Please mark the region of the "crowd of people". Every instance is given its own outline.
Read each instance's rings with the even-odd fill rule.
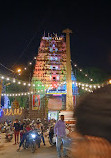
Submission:
[[[41,139],[45,147],[46,143],[45,138],[45,136],[47,136],[49,137],[49,141],[51,145],[55,145],[55,143],[57,147],[57,151],[59,158],[61,154],[61,149],[60,151],[61,146],[61,142],[65,137],[65,136],[67,132],[67,136],[71,131],[71,130],[70,126],[66,125],[64,121],[64,115],[62,115],[61,114],[59,122],[53,119],[48,122],[45,118],[43,124],[40,119],[38,119],[35,121],[30,121],[30,119],[24,119],[23,121],[19,121],[17,118],[12,124],[12,122],[8,123],[7,121],[3,124],[6,126],[10,125],[11,129],[14,133],[14,145],[18,144],[19,146],[17,150],[18,151],[20,151],[22,144],[23,146],[24,141],[29,133],[33,130],[36,130],[41,132]],[[63,154],[64,152],[64,158],[66,155],[66,151],[64,147]],[[55,137],[55,141],[54,143],[54,139]],[[56,143],[56,139],[57,137],[57,141]]]
[[[14,128],[15,142],[14,144],[19,144],[19,146],[18,150],[19,152],[21,146],[30,130],[37,129],[41,131],[41,138],[43,142],[44,145],[46,145],[44,134],[44,133],[49,127],[49,138],[51,143],[54,136],[56,137],[56,145],[58,158],[64,157],[68,157],[66,145],[68,142],[70,147],[71,158],[110,158],[111,156],[111,85],[107,85],[107,86],[101,88],[94,91],[94,92],[87,95],[83,97],[82,98],[76,106],[74,110],[74,117],[76,121],[75,128],[74,132],[71,129],[71,127],[66,125],[64,119],[64,115],[61,115],[59,120],[56,122],[57,121],[50,122],[50,129],[47,120],[43,125],[40,120],[35,121],[37,122],[32,122],[24,120],[24,121],[19,123],[19,122],[16,118],[16,122],[13,125]],[[61,143],[63,146],[63,154],[61,151]],[[20,135],[20,143],[19,140],[19,133]],[[67,131],[68,128],[68,133]]]

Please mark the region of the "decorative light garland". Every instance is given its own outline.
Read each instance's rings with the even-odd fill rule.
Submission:
[[[82,73],[83,73],[84,76],[88,78],[91,82],[94,81],[92,78],[88,77],[88,74],[84,73],[82,69],[77,66],[77,64],[74,64],[72,60],[71,61],[74,67],[80,71]]]
[[[12,83],[16,83],[16,84],[30,87],[35,87],[35,84],[23,81],[13,78],[7,77],[1,74],[0,73],[0,77],[2,80],[11,81]],[[91,89],[91,87],[95,88],[95,85],[98,89],[99,88],[103,85],[104,85],[104,83],[102,84],[91,84],[79,82],[76,82],[77,86],[82,86],[80,85],[85,84],[87,87],[87,84],[89,88],[90,87]],[[92,83],[93,79],[88,77],[88,74],[84,73],[82,69],[78,68],[77,64],[74,64],[72,60],[70,61],[73,63],[74,67],[75,67],[81,72],[85,75],[84,76],[89,78]],[[58,86],[61,86],[67,83],[65,82],[59,84],[58,82]],[[50,84],[51,85],[46,84],[44,86],[49,87],[52,85]],[[32,62],[28,62],[30,63],[27,65],[32,65]],[[32,61],[34,61],[36,58],[35,56]],[[27,68],[26,66],[24,69],[24,72]]]
[[[11,96],[9,97],[13,96],[11,97],[18,96],[25,96],[33,94],[33,92],[24,92],[20,93],[9,93],[11,94],[7,93],[9,94],[5,93],[2,93],[1,96]]]
[[[1,96],[7,96],[11,97],[18,96],[25,96],[34,94],[38,94],[39,93],[40,94],[45,92],[46,94],[46,88],[43,92],[43,90],[39,90],[35,92],[32,91],[28,92],[14,93],[2,93]]]
[[[93,89],[104,87],[104,86],[110,84],[107,82],[100,84],[91,84],[79,82],[74,82],[72,83],[77,85],[76,86],[80,87],[84,87],[88,88]]]
[[[3,80],[10,81],[15,84],[16,82],[16,84],[30,87],[35,87],[35,85],[32,81],[31,83],[23,81],[18,80],[14,78],[9,78],[11,77],[4,76],[1,74],[0,73],[0,78]],[[108,82],[109,83],[97,84],[91,84],[85,83],[74,81],[71,82],[74,84],[76,84],[76,86],[81,87],[89,87],[91,89],[99,88],[104,86],[105,85],[110,83]],[[11,94],[7,94],[10,96],[16,96],[29,95],[28,93],[30,92],[26,92],[26,93]],[[49,88],[49,86],[51,90],[52,88],[51,89],[52,85],[50,84],[38,84],[39,87],[41,85],[47,87],[45,88]],[[61,83],[56,84],[59,86],[65,85],[66,83],[66,81],[65,81]],[[6,94],[1,94],[4,95]],[[86,73],[85,75],[87,75]]]
[[[90,84],[78,82],[73,82],[73,84],[77,84],[75,85],[83,89],[84,90],[89,92],[93,92],[94,89],[100,88],[105,86],[106,85],[110,84],[111,83],[107,82],[103,84]],[[2,93],[2,96],[8,96],[12,97],[17,96],[25,96],[35,94],[42,94],[43,93],[44,95],[44,92],[47,93],[46,90],[47,89],[43,90],[37,90],[36,92],[32,91],[28,92],[14,93],[6,94],[7,93]],[[65,93],[67,92],[66,90]],[[50,89],[52,89],[51,87]]]
[[[34,88],[35,84],[32,84],[28,82],[23,81],[13,78],[5,76],[1,74],[0,75],[1,80],[12,81],[10,82],[15,83],[19,85],[29,86],[27,87],[33,86]]]
[[[71,83],[74,84],[79,87],[84,87],[92,89],[94,89],[102,87],[105,85],[109,84],[109,82],[108,82],[101,84],[91,84],[85,83],[74,81]],[[22,81],[18,81],[17,79],[13,78],[5,77],[0,75],[1,80],[2,79],[6,79],[8,81],[13,81],[11,82],[16,83],[20,85],[21,84],[25,86],[27,86],[32,87],[30,86],[35,87],[35,84]],[[2,96],[6,96],[4,95],[11,96],[21,96],[26,95],[24,96],[29,95],[34,93],[32,92],[24,92],[20,93],[16,93],[6,94],[2,94]],[[51,84],[47,84],[43,85],[44,84],[38,84],[38,87],[41,85],[46,87],[52,89],[52,85]],[[58,82],[58,85],[61,86],[66,84],[66,80],[65,82],[59,84]],[[38,94],[40,92],[43,92],[43,90],[38,90]],[[46,89],[45,90],[46,92]]]

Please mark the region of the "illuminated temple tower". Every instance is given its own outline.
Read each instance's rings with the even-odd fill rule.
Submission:
[[[38,55],[37,55],[35,67],[33,75],[32,81],[35,86],[33,87],[32,87],[34,94],[32,100],[32,110],[36,111],[34,110],[40,111],[42,108],[42,115],[47,116],[45,115],[48,111],[48,117],[49,119],[53,118],[57,119],[59,111],[61,110],[65,110],[66,108],[66,95],[67,91],[66,86],[66,45],[65,40],[63,36],[57,37],[59,36],[55,35],[52,38],[52,35],[47,37],[42,37],[38,51]],[[75,81],[75,76],[74,78],[73,72],[71,76],[72,80],[72,87],[74,99],[77,93],[77,89]],[[45,110],[44,115],[43,113],[43,109]]]

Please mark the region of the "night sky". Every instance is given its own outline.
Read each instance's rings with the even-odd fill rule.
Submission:
[[[49,33],[58,33],[58,35],[61,35],[63,29],[68,28],[72,29],[73,33],[71,36],[71,52],[72,60],[80,66],[78,67],[96,67],[102,69],[106,72],[110,72],[111,62],[111,4],[106,0],[102,1],[97,0],[95,3],[94,1],[85,3],[85,1],[77,1],[71,2],[71,0],[67,1],[58,0],[52,1],[35,1],[28,1],[23,0],[21,1],[17,0],[13,1],[9,0],[4,0],[6,1],[1,2],[0,7],[0,62],[9,68],[14,69],[14,66],[21,64],[25,66],[29,61],[33,59],[33,57],[37,55],[37,51],[40,43],[41,37],[43,36],[44,32]]]

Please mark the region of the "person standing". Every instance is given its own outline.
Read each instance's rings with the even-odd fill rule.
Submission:
[[[43,134],[44,130],[42,123],[41,125],[41,122],[38,121],[36,124],[36,125],[35,129],[39,132],[40,130],[41,134],[41,138],[45,147],[46,143],[45,145],[44,132]]]
[[[25,124],[23,120],[21,120],[20,125],[20,140],[21,142],[22,138],[24,132],[24,128]]]
[[[29,135],[30,131],[32,130],[29,123],[28,125],[27,123],[26,128],[23,128],[23,135],[20,141],[19,148],[18,147],[17,151],[20,151],[20,149],[22,145],[23,144],[25,139],[26,139],[27,135]]]
[[[19,145],[19,137],[20,129],[20,125],[18,121],[18,119],[14,120],[16,121],[14,124],[14,130],[15,140],[15,144],[13,145],[16,145],[16,140]]]
[[[58,158],[61,158],[61,143],[63,143],[63,157],[67,157],[66,152],[66,150],[64,146],[64,140],[66,136],[66,132],[65,129],[66,131],[66,126],[64,120],[64,115],[59,116],[61,117],[61,121],[60,119],[55,125],[54,129],[54,133],[57,137],[56,146],[57,150]]]

